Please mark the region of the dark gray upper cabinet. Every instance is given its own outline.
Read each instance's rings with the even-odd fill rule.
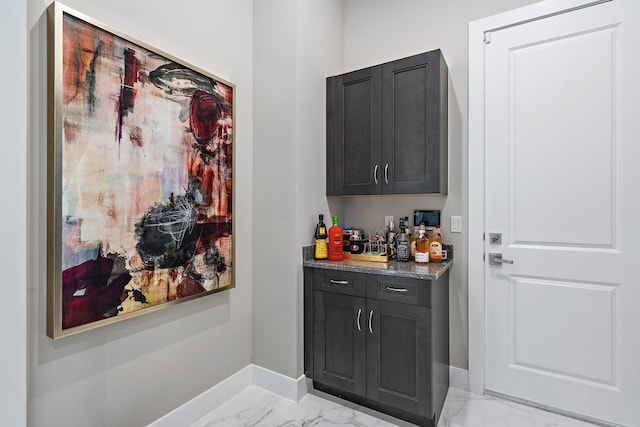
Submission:
[[[327,195],[406,194],[447,193],[448,93],[448,70],[440,49],[326,79],[327,81]]]

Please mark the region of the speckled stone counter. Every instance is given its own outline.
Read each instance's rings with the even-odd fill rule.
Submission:
[[[444,261],[440,263],[431,263],[424,265],[419,265],[412,261],[408,262],[390,261],[386,263],[350,260],[337,261],[315,260],[313,257],[313,246],[305,246],[303,249],[303,267],[307,267],[336,270],[386,275],[427,280],[436,280],[451,266],[452,260]]]

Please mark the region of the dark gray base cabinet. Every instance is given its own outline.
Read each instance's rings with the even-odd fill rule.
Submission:
[[[449,385],[448,320],[448,272],[435,282],[371,274],[305,268],[305,374],[313,380],[315,388],[412,422],[421,425],[436,426]]]
[[[386,194],[417,194],[434,193],[447,194],[448,132],[448,68],[440,49],[328,78],[326,96],[327,196]]]

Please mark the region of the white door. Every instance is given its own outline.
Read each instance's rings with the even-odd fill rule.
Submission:
[[[485,214],[485,296],[486,389],[591,418],[628,426],[640,426],[640,83],[640,3],[636,0],[617,0],[492,32],[485,48],[486,101]],[[489,253],[500,253],[514,264],[489,265]],[[501,233],[501,243],[491,239],[489,233]]]

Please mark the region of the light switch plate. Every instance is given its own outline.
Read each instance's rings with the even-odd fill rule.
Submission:
[[[452,233],[461,233],[462,231],[461,216],[451,216],[451,221],[450,228]]]

